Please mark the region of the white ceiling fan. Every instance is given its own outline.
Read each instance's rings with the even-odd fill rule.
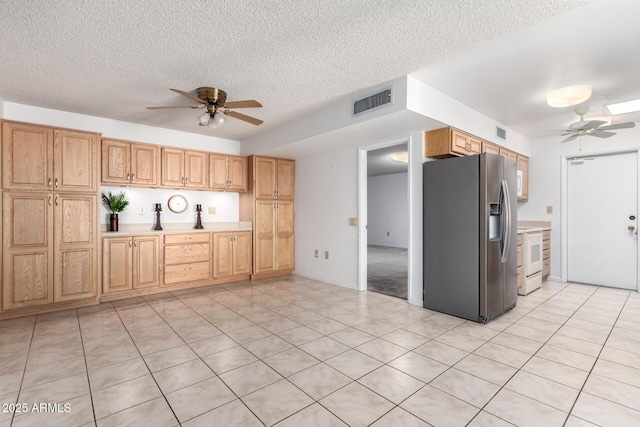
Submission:
[[[635,127],[635,122],[627,122],[609,125],[606,125],[607,122],[602,120],[585,120],[584,116],[589,110],[589,106],[582,106],[575,109],[576,114],[580,116],[580,120],[571,124],[568,129],[564,130],[562,136],[570,135],[562,141],[562,143],[572,141],[581,136],[593,136],[601,138],[607,138],[616,134],[616,132],[609,132],[612,130],[631,128]]]

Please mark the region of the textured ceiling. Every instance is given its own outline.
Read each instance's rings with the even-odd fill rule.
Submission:
[[[123,1],[45,0],[3,0],[0,4],[0,100],[239,140],[277,126],[329,103],[333,99],[401,76],[459,54],[501,36],[588,3],[584,0],[481,1],[477,0],[436,1],[400,0],[291,1],[239,0],[228,2],[158,0]],[[198,112],[191,110],[146,110],[145,106],[188,105],[188,100],[168,90],[175,87],[193,93],[198,86],[214,86],[226,90],[229,100],[258,99],[265,108],[241,110],[266,121],[259,128],[230,118],[222,129],[212,129],[196,126]]]

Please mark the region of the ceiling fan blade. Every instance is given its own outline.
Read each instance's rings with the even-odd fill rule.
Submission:
[[[170,90],[175,92],[188,98],[194,101],[195,102],[207,105],[207,102],[200,99],[186,92],[176,89],[170,89]]]
[[[230,109],[243,108],[258,108],[263,107],[261,103],[255,100],[242,100],[244,101],[240,101],[226,102],[223,106]]]
[[[157,107],[145,107],[148,109],[171,109],[180,108],[199,109],[204,108],[204,106],[161,106]]]
[[[589,133],[589,135],[601,138],[607,138],[617,134],[614,132],[606,132],[598,129],[591,133]]]
[[[575,134],[575,131],[566,131],[566,132],[561,134],[561,136],[564,136],[568,135]]]
[[[570,136],[562,141],[561,142],[563,143],[572,141],[576,139],[577,138],[577,134],[573,134],[575,135]]]
[[[635,123],[633,122],[624,122],[626,123],[621,123],[603,126],[599,127],[598,130],[611,130],[620,129],[631,128],[635,127]]]
[[[260,125],[264,122],[262,120],[249,116],[234,111],[226,110],[225,109],[224,114],[247,122],[256,125]]]
[[[598,120],[590,120],[581,128],[586,129],[593,129],[597,128],[602,125],[607,123],[606,121]]]

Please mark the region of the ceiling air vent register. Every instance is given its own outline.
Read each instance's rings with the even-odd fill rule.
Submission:
[[[496,127],[496,136],[501,139],[504,140],[506,140],[506,130],[497,126]]]
[[[392,92],[390,87],[382,91],[366,97],[362,99],[355,101],[353,107],[353,114],[354,116],[371,110],[380,108],[386,105],[392,103]]]

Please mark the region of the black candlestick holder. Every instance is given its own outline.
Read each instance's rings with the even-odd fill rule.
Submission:
[[[162,209],[160,203],[156,203],[155,205],[156,219],[156,223],[154,229],[155,230],[163,230],[162,225],[161,227],[160,217]]]
[[[195,229],[204,229],[201,219],[201,213],[202,209],[201,204],[196,204],[197,220],[195,225]]]

